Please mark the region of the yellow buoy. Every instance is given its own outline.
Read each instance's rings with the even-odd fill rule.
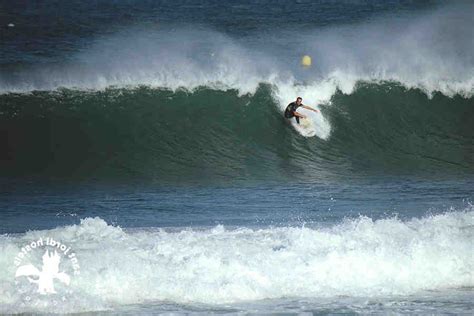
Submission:
[[[301,62],[302,66],[307,67],[311,66],[312,62],[311,57],[308,55],[304,55],[301,60]]]

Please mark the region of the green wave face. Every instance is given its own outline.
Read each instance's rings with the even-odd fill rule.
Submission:
[[[219,181],[272,179],[276,180],[309,180],[353,177],[369,174],[472,174],[474,170],[474,99],[457,96],[451,98],[438,93],[430,98],[418,90],[408,90],[393,83],[373,84],[360,84],[350,96],[337,92],[327,104],[321,104],[320,109],[332,128],[328,139],[301,137],[283,117],[281,111],[282,105],[275,102],[271,86],[261,85],[255,94],[241,96],[234,90],[223,91],[206,88],[189,91],[173,91],[147,88],[125,89],[110,89],[92,92],[65,90],[24,94],[5,94],[0,96],[0,174],[5,176],[18,175],[36,175],[71,178],[136,178],[154,181]]]

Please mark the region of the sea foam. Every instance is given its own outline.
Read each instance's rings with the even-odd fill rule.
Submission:
[[[472,207],[464,211],[456,211],[404,221],[394,218],[376,220],[366,217],[345,220],[331,227],[295,227],[229,228],[218,226],[212,228],[166,229],[147,229],[127,230],[108,224],[100,218],[85,218],[80,224],[43,231],[31,231],[20,235],[0,237],[0,309],[1,313],[50,311],[75,312],[107,309],[126,304],[138,304],[144,302],[171,302],[181,304],[218,304],[290,297],[386,297],[474,286],[474,258],[472,251],[474,213]],[[54,296],[42,296],[33,291],[29,295],[41,303],[34,306],[25,301],[25,294],[19,293],[13,260],[22,246],[42,236],[49,236],[67,245],[76,252],[81,268],[80,275],[73,276],[69,288],[72,292],[62,304],[53,308],[51,301]]]

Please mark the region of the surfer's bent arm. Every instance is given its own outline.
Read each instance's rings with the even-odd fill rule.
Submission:
[[[319,112],[319,111],[311,107],[304,105],[302,105],[303,108],[314,111],[315,112]]]
[[[295,111],[294,110],[293,115],[298,117],[305,118],[306,116]]]

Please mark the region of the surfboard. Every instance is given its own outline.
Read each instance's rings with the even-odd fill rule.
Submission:
[[[292,123],[293,126],[302,136],[307,137],[312,137],[316,135],[316,128],[314,121],[310,118],[312,117],[308,117],[300,119],[300,124],[296,123],[294,119]]]

